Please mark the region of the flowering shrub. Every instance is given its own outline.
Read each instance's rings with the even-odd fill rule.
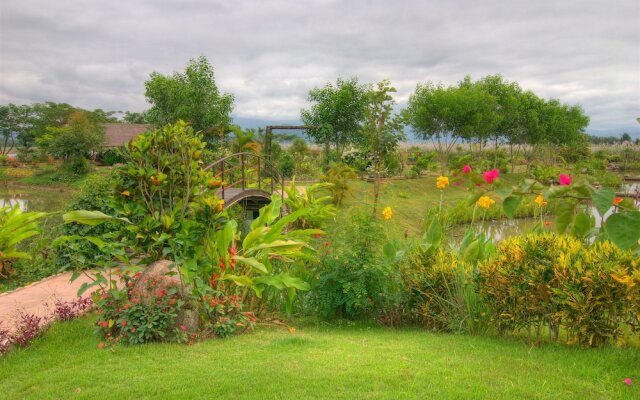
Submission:
[[[564,328],[568,335],[568,344],[577,343],[584,346],[599,346],[610,340],[621,341],[624,324],[633,330],[638,331],[638,314],[640,298],[640,260],[630,252],[621,250],[609,242],[599,242],[587,248],[580,241],[569,236],[560,236],[550,233],[511,238],[500,243],[497,255],[489,261],[480,264],[478,279],[478,290],[482,300],[486,304],[491,322],[499,333],[509,333],[534,330],[537,343],[541,340],[543,326],[549,326],[551,338],[557,340],[560,328]]]
[[[165,289],[160,289],[156,280],[148,280],[144,291],[152,294],[144,299],[134,296],[132,289],[139,278],[140,274],[131,276],[123,275],[125,285],[122,289],[112,288],[103,291],[97,296],[96,304],[100,317],[96,324],[96,333],[100,336],[117,341],[121,340],[129,344],[135,344],[172,339],[175,330],[179,307],[183,304],[176,287]]]

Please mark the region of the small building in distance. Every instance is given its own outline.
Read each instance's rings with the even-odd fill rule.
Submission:
[[[128,142],[147,130],[152,129],[152,126],[148,124],[113,123],[112,123],[105,123],[103,125],[105,129],[105,147],[108,148],[120,147],[125,146]]]

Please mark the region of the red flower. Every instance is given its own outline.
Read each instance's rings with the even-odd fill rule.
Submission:
[[[130,287],[133,287],[134,286],[134,282],[128,282],[128,284],[126,284]]]
[[[499,178],[499,170],[496,169],[490,170],[483,173],[484,181],[490,184],[494,182],[496,180],[495,179]]]
[[[210,278],[210,283],[212,287],[215,287],[217,283],[217,280],[219,277],[217,273],[213,273],[211,280]]]
[[[622,203],[623,199],[622,197],[615,197],[613,201],[613,203],[616,207],[621,201]]]
[[[107,328],[109,325],[107,321],[103,321],[105,322],[102,322],[102,326],[103,328]]]
[[[104,343],[102,342],[101,341],[98,345],[98,348],[101,349],[104,347]]]
[[[127,325],[127,321],[122,321],[121,324],[121,326],[125,327]]]
[[[175,301],[175,299],[171,299],[169,302],[169,305],[172,306],[174,305]]]
[[[463,173],[467,174],[471,172],[471,168],[468,164],[463,167]]]
[[[549,228],[551,226],[552,222],[550,221],[545,221],[544,223],[545,227]]]
[[[461,182],[460,181],[456,181],[455,184],[457,186],[461,186]]]
[[[157,297],[162,298],[164,296],[164,292],[161,290],[157,292]]]
[[[570,175],[560,174],[559,179],[559,184],[563,186],[566,186],[571,184],[573,178],[574,177]]]

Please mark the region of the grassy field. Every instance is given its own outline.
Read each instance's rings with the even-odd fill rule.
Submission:
[[[404,235],[405,231],[411,236],[423,233],[424,229],[423,223],[425,212],[428,208],[439,206],[441,193],[436,187],[436,175],[417,179],[389,180],[382,184],[379,199],[378,212],[379,214],[386,205],[392,208],[394,215],[392,222],[388,224],[391,233],[397,236]],[[336,218],[337,221],[349,220],[349,215],[359,210],[369,213],[372,211],[373,183],[362,181],[353,181],[349,183],[350,190]],[[445,206],[452,206],[461,200],[468,198],[469,193],[465,188],[456,186],[452,183],[444,192],[443,198]],[[521,175],[506,174],[500,178],[508,184],[515,184],[521,179]]]
[[[637,348],[582,350],[550,345],[534,349],[520,342],[493,338],[434,334],[415,329],[395,330],[373,326],[308,324],[299,326],[294,334],[283,327],[259,327],[255,332],[223,340],[211,340],[190,346],[173,344],[155,344],[131,347],[116,347],[114,353],[98,347],[99,340],[91,335],[93,316],[56,326],[28,349],[16,351],[0,360],[0,391],[3,399],[58,399],[62,398],[113,399],[133,398],[146,399],[178,398],[189,399],[234,398],[248,399],[361,398],[516,399],[625,399],[640,398],[640,352]],[[635,381],[631,387],[622,382],[627,376]]]

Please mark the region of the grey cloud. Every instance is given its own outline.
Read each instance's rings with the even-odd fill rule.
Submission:
[[[542,1],[377,1],[210,1],[202,0],[128,1],[85,1],[5,0],[0,7],[0,102],[64,101],[81,106],[120,110],[141,110],[147,107],[144,97],[144,82],[152,71],[167,73],[183,69],[188,59],[203,54],[213,63],[219,88],[236,96],[235,114],[247,117],[294,119],[305,105],[308,90],[339,77],[357,76],[365,83],[387,78],[398,88],[397,102],[404,103],[418,82],[433,81],[452,85],[468,74],[475,78],[496,72],[543,96],[581,104],[590,116],[592,128],[603,129],[633,125],[640,112],[640,3],[621,0],[605,2],[592,0]]]

